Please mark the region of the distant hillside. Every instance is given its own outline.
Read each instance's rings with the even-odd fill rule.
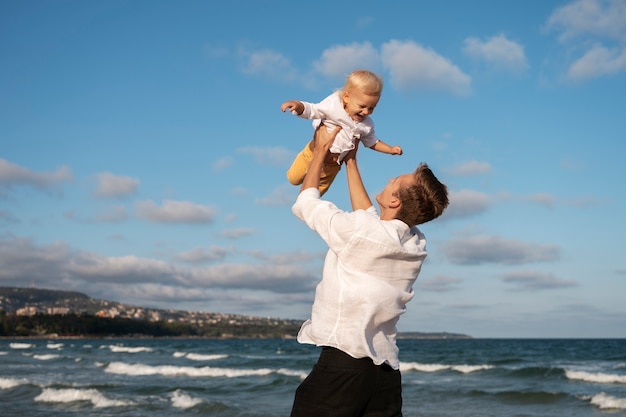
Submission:
[[[145,308],[112,301],[95,299],[78,292],[64,291],[30,288],[14,288],[0,287],[0,336],[41,336],[50,334],[62,336],[93,336],[122,335],[210,337],[227,338],[236,337],[240,338],[295,337],[303,320],[297,320],[259,317],[229,314],[204,312],[192,312],[180,310]]]
[[[66,307],[75,312],[93,314],[105,307],[118,304],[118,303],[94,299],[80,292],[31,288],[9,287],[0,287],[0,310],[10,314],[14,314],[19,310],[28,307],[39,307],[45,310],[49,308],[59,308]]]
[[[53,333],[66,336],[72,331],[63,329],[74,329],[74,334],[103,335],[90,329],[109,332],[123,331],[128,333],[130,328],[133,334],[214,337],[295,337],[303,320],[268,318],[240,315],[204,312],[192,312],[180,310],[146,308],[129,305],[113,301],[95,299],[79,292],[17,287],[0,287],[0,314],[6,316],[4,325],[23,329],[22,333],[0,328],[0,335],[33,335],[38,332],[42,335]],[[472,338],[466,335],[442,332],[434,333],[411,332],[399,334],[398,339],[451,339]],[[137,325],[129,322],[142,322]]]

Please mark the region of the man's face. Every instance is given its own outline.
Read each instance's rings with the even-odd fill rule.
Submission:
[[[367,116],[372,114],[380,98],[380,95],[368,95],[357,89],[352,89],[354,90],[344,92],[342,97],[345,110],[352,120],[359,122],[363,120]]]
[[[414,178],[412,174],[404,174],[394,178],[391,178],[385,187],[376,198],[376,200],[381,207],[381,208],[385,208],[392,207],[399,201],[399,193],[400,189],[405,188],[414,183]]]

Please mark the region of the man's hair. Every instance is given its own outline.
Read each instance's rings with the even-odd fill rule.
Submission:
[[[416,182],[398,191],[398,196],[401,201],[401,206],[396,218],[411,226],[422,224],[432,220],[440,216],[449,203],[448,198],[447,187],[439,181],[430,169],[427,164],[423,163],[418,166],[413,175]]]
[[[379,76],[372,72],[365,70],[356,70],[348,75],[342,91],[344,92],[348,92],[355,89],[358,89],[367,95],[380,96],[383,88],[383,80]]]

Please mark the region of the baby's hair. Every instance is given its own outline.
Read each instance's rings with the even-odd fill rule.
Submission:
[[[347,76],[345,84],[343,88],[344,92],[358,89],[367,95],[381,96],[383,86],[383,79],[372,72],[365,70],[355,70]]]

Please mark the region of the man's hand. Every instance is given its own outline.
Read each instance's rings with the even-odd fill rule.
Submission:
[[[313,153],[320,152],[326,153],[331,148],[334,141],[337,135],[341,129],[341,126],[336,126],[330,133],[327,127],[321,124],[316,130],[314,136],[314,146]]]
[[[335,138],[341,129],[338,125],[332,132],[328,132],[327,127],[322,124],[315,131],[313,142],[313,156],[301,187],[301,191],[302,191],[308,188],[319,188],[320,178],[323,166],[333,142]]]

